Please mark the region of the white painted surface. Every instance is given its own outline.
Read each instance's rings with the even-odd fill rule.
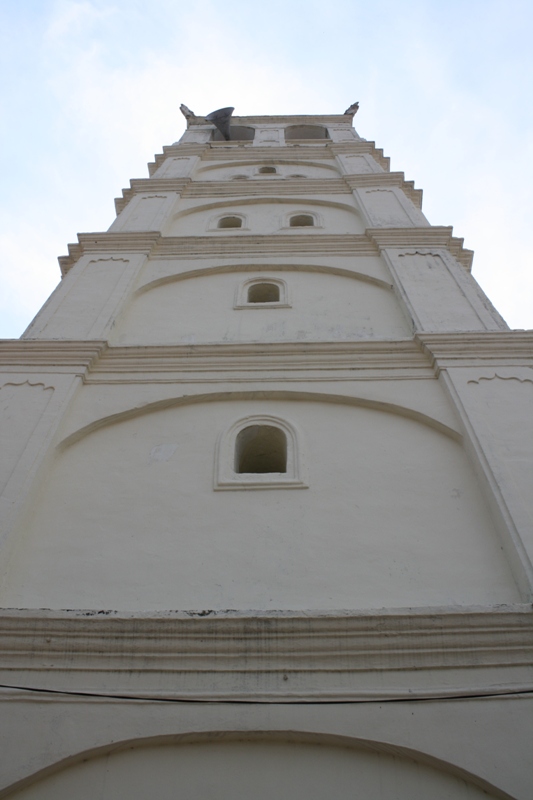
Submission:
[[[459,445],[426,425],[370,409],[315,403],[258,400],[194,404],[145,414],[90,434],[58,455],[54,470],[50,470],[31,520],[25,523],[19,554],[13,563],[1,602],[10,607],[156,609],[186,608],[293,609],[369,608],[513,602],[518,596],[475,481]],[[216,441],[237,420],[257,412],[287,419],[302,431],[301,456],[308,472],[308,490],[213,492]],[[177,447],[171,459],[155,462],[150,454],[160,447]]]
[[[114,328],[112,341],[117,344],[163,344],[219,342],[342,341],[379,338],[384,339],[409,338],[410,331],[391,291],[363,280],[336,275],[320,274],[305,270],[276,272],[274,264],[270,272],[235,272],[227,274],[209,274],[165,284],[137,296],[121,323]],[[236,309],[235,304],[242,283],[254,277],[265,280],[270,276],[286,281],[290,296],[290,307],[275,307],[263,308],[258,304]]]

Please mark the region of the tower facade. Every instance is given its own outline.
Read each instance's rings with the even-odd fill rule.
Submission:
[[[134,798],[277,797],[482,798],[531,798],[533,514],[532,333],[509,329],[470,275],[472,255],[447,227],[429,225],[421,210],[421,192],[390,167],[382,151],[353,131],[351,115],[234,118],[227,141],[209,120],[189,114],[186,134],[150,164],[150,178],[134,181],[117,202],[117,218],[106,233],[83,234],[60,261],[64,279],[20,340],[1,343],[0,396],[5,428],[2,487],[1,671],[4,743],[0,796],[21,798]]]

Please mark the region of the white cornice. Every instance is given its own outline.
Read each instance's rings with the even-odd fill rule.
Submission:
[[[433,367],[439,371],[448,367],[474,366],[479,367],[499,365],[533,367],[533,331],[511,331],[485,332],[431,333],[418,334],[415,339],[431,360]]]
[[[69,244],[69,255],[58,257],[63,276],[84,253],[141,253],[166,257],[207,256],[211,255],[232,256],[294,254],[374,255],[381,250],[391,248],[403,250],[413,248],[447,248],[456,259],[468,269],[471,264],[473,252],[462,248],[463,240],[453,237],[451,227],[430,226],[418,228],[370,228],[363,234],[319,234],[304,236],[292,234],[272,235],[238,235],[230,237],[163,237],[160,232],[108,232],[78,234],[78,244]]]
[[[351,127],[353,115],[339,114],[331,114],[329,115],[282,115],[270,116],[266,115],[250,116],[232,116],[231,123],[237,125],[283,125],[288,124],[293,125],[314,123],[323,125],[330,124],[337,124],[341,123]],[[205,117],[198,116],[188,119],[188,127],[192,127],[207,126],[211,128],[212,124],[206,121]]]
[[[243,257],[247,256],[298,255],[377,255],[377,249],[364,234],[352,235],[321,234],[304,237],[296,234],[264,235],[243,235],[228,237],[217,236],[209,237],[163,237],[158,231],[152,232],[91,233],[78,235],[79,243],[68,245],[69,255],[58,258],[64,276],[85,253],[144,253],[153,257],[166,258],[179,258],[200,256]]]
[[[399,228],[368,228],[365,233],[376,245],[380,250],[393,248],[403,250],[441,248],[446,248],[469,272],[471,269],[474,252],[463,248],[463,239],[452,236],[453,230],[452,226],[429,226],[418,228],[403,227]]]
[[[0,367],[33,367],[59,371],[63,370],[89,372],[92,380],[98,374],[146,374],[151,381],[155,373],[227,372],[232,371],[293,373],[303,370],[320,370],[335,379],[335,372],[346,369],[354,373],[373,370],[390,373],[389,377],[409,372],[411,376],[429,374],[429,369],[441,369],[455,366],[482,367],[495,365],[533,367],[533,331],[523,331],[435,333],[418,334],[412,339],[339,342],[234,343],[109,347],[105,341],[87,341],[31,339],[0,340]]]
[[[218,375],[222,373],[259,373],[263,376],[274,373],[279,374],[294,375],[303,371],[322,371],[328,379],[334,379],[339,372],[348,370],[353,377],[362,372],[387,372],[389,378],[409,373],[412,378],[415,373],[427,373],[421,377],[430,377],[429,363],[413,340],[383,341],[364,341],[357,342],[333,342],[311,343],[294,342],[280,343],[214,344],[157,346],[130,346],[109,348],[91,372],[90,380],[99,380],[98,376],[113,374],[117,380],[121,374],[131,376],[135,374],[142,380],[154,380],[154,374],[212,373]]]
[[[304,195],[345,194],[357,188],[378,187],[400,187],[419,209],[422,203],[422,191],[415,189],[413,181],[405,181],[403,173],[366,173],[348,175],[338,179],[287,179],[272,181],[257,179],[237,181],[193,181],[189,178],[163,178],[135,179],[130,182],[130,188],[122,190],[122,198],[115,198],[115,205],[117,214],[121,212],[134,195],[145,192],[173,192],[189,198],[208,197],[264,196],[268,198],[293,194]]]
[[[339,700],[432,697],[483,692],[495,694],[531,689],[530,665],[533,654],[533,616],[528,606],[512,606],[490,609],[469,608],[407,609],[388,612],[276,612],[200,611],[127,614],[114,611],[2,611],[0,618],[0,673],[3,684],[152,697],[272,700]],[[108,689],[111,673],[113,690]]]
[[[284,145],[264,147],[258,146],[253,146],[251,142],[230,143],[218,142],[201,144],[195,143],[177,143],[163,148],[163,153],[154,156],[154,161],[148,165],[150,176],[158,169],[167,157],[180,156],[200,156],[203,161],[233,161],[238,162],[242,158],[258,160],[264,159],[273,160],[280,159],[301,160],[332,159],[335,155],[350,154],[370,154],[385,171],[390,171],[390,159],[384,156],[382,148],[377,148],[374,141],[360,140],[336,143],[326,140],[314,143],[308,142],[304,145],[290,142]]]
[[[24,339],[16,340],[0,340],[0,367],[13,366],[57,367],[57,372],[66,367],[85,370],[89,369],[101,355],[108,345],[104,340],[88,341]]]

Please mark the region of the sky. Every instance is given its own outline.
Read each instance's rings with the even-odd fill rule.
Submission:
[[[178,108],[182,101],[200,116],[223,106],[234,106],[236,115],[341,113],[357,99],[361,106],[353,122],[360,136],[375,142],[391,160],[391,170],[404,172],[424,193],[423,211],[433,225],[453,225],[455,236],[464,237],[466,247],[475,251],[473,274],[511,328],[533,328],[533,260],[531,242],[533,207],[533,47],[533,3],[529,0],[301,0],[260,2],[233,0],[0,0],[0,118],[2,190],[0,196],[0,338],[18,338],[61,278],[56,257],[67,253],[67,243],[77,241],[77,232],[105,231],[115,218],[114,200],[133,178],[148,177],[147,162],[182,135],[186,124]]]

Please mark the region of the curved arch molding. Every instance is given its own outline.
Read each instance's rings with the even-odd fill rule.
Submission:
[[[451,762],[426,751],[404,746],[398,742],[384,741],[358,736],[299,730],[250,730],[244,727],[240,729],[201,730],[193,733],[164,734],[112,741],[70,754],[18,780],[0,792],[0,797],[9,798],[16,792],[17,800],[46,800],[59,796],[95,797],[93,783],[100,786],[98,797],[102,800],[114,800],[117,791],[126,789],[131,800],[146,797],[147,790],[164,799],[183,796],[174,792],[181,785],[188,800],[203,800],[212,787],[221,798],[246,795],[255,788],[254,797],[268,797],[270,791],[282,800],[303,796],[316,800],[326,795],[334,800],[346,797],[346,788],[379,794],[380,800],[396,800],[399,788],[412,800],[422,800],[429,795],[436,800],[443,800],[452,796],[458,800],[480,800],[487,797],[497,800],[513,800],[510,795],[481,776]]]
[[[282,400],[327,403],[367,408],[408,418],[427,426],[457,442],[462,442],[462,437],[460,433],[436,419],[413,409],[387,402],[327,393],[284,391],[264,391],[221,392],[205,393],[169,398],[149,403],[100,418],[71,433],[57,445],[58,450],[62,450],[74,444],[97,430],[137,417],[170,408],[210,402],[242,400]]]

